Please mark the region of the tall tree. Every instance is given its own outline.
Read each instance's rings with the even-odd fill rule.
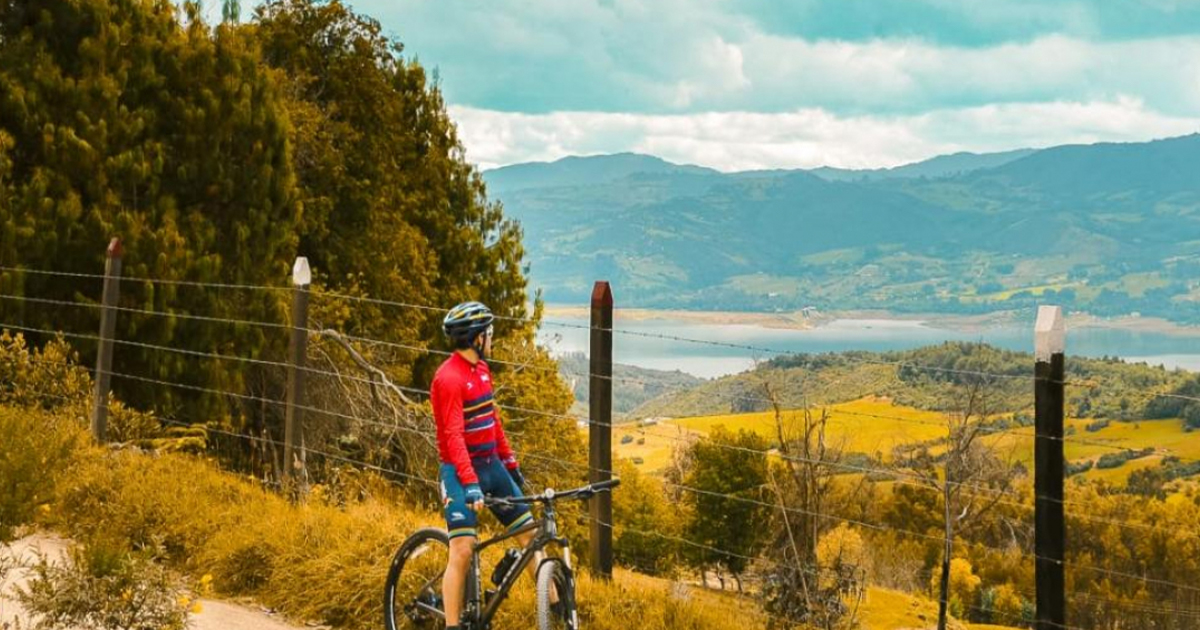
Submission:
[[[527,315],[520,227],[504,218],[499,203],[488,202],[480,175],[467,161],[439,91],[419,64],[404,57],[402,45],[384,35],[377,21],[355,13],[339,1],[273,0],[257,9],[255,29],[266,62],[280,70],[290,120],[303,215],[299,247],[331,286],[343,284],[351,273],[367,296],[445,308],[465,299],[482,300],[503,316]],[[440,312],[359,303],[349,324],[357,333],[419,347],[440,340]],[[415,373],[398,377],[425,387],[438,358],[414,353],[396,364],[415,365]],[[532,326],[502,319],[497,335],[530,338]]]
[[[286,124],[270,74],[259,65],[254,43],[231,29],[210,30],[200,19],[196,5],[186,5],[186,27],[177,18],[177,7],[166,0],[36,0],[0,4],[0,141],[9,194],[0,214],[5,236],[0,242],[0,264],[92,274],[103,270],[104,248],[111,235],[123,238],[126,277],[281,285],[295,251],[297,211]],[[118,320],[118,338],[202,352],[231,351],[254,357],[280,342],[261,330],[179,318],[122,313]],[[282,321],[277,295],[267,291],[237,295],[186,286],[130,281],[122,284],[122,306],[217,317]],[[114,362],[114,371],[210,389],[241,391],[244,369],[219,361],[122,344]],[[126,401],[172,411],[189,402],[190,419],[208,420],[228,413],[224,398],[117,377],[113,387]],[[81,334],[95,334],[96,310],[7,302],[0,305],[5,322]],[[5,293],[70,301],[98,299],[99,282],[5,271],[0,278]],[[77,341],[86,363],[92,360],[95,346]]]
[[[734,574],[741,591],[741,575],[762,546],[768,529],[761,525],[770,518],[770,505],[762,500],[768,479],[767,442],[761,436],[743,429],[734,433],[719,425],[707,439],[694,442],[691,455],[692,467],[684,484],[695,490],[684,494],[691,508],[691,518],[686,527],[687,538],[706,546],[691,548],[689,558],[692,564],[703,572],[710,568],[718,568],[718,578],[723,580],[719,572],[722,567]]]

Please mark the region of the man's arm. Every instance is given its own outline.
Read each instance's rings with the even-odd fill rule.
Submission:
[[[495,418],[497,437],[497,452],[502,462],[507,469],[513,469],[518,467],[518,462],[505,434],[503,427],[499,410],[499,403],[496,402]]]

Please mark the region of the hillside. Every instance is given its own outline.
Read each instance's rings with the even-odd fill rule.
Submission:
[[[649,401],[672,392],[688,390],[702,383],[701,379],[677,370],[672,372],[642,368],[628,365],[616,364],[613,368],[613,411],[615,419],[622,420],[630,412]],[[586,354],[576,353],[558,357],[559,374],[572,390],[575,400],[571,412],[582,418],[588,416],[589,366]]]
[[[1050,298],[1069,308],[1106,316],[1135,312],[1186,322],[1200,321],[1200,184],[1191,174],[1200,155],[1200,134],[1142,143],[1083,145],[985,155],[951,155],[885,171],[788,170],[724,173],[633,155],[568,158],[555,163],[517,165],[484,173],[490,192],[523,227],[533,286],[542,287],[549,301],[581,302],[597,277],[613,280],[625,306],[711,310],[792,310],[812,305],[827,310],[870,308],[906,312],[982,312],[1023,308]]]
[[[947,397],[946,385],[980,382],[989,389],[995,412],[1020,412],[1033,408],[1033,392],[1030,385],[1033,357],[1028,353],[1009,351],[978,343],[950,342],[910,350],[886,352],[853,352],[782,356],[763,364],[754,370],[707,381],[685,391],[669,392],[638,407],[628,415],[633,419],[660,416],[694,416],[763,411],[770,407],[763,388],[768,383],[783,408],[801,408],[805,403],[819,405],[855,400],[867,396],[882,396],[908,406],[933,410],[952,409],[957,401]],[[1068,379],[1088,384],[1067,389],[1068,416],[1122,420],[1176,416],[1178,409],[1160,411],[1152,392],[1176,392],[1196,379],[1190,373],[1112,359],[1072,358],[1068,365]]]

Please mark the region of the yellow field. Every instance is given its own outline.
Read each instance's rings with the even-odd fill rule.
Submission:
[[[1117,468],[1088,470],[1082,477],[1122,485],[1134,471],[1157,465],[1168,455],[1175,455],[1185,460],[1200,459],[1200,433],[1185,433],[1179,419],[1114,422],[1094,434],[1085,430],[1091,419],[1068,419],[1065,424],[1075,432],[1065,440],[1065,453],[1069,462],[1097,460],[1103,455],[1125,449],[1155,448],[1158,452],[1153,456],[1131,461]],[[830,414],[826,438],[829,443],[849,452],[857,452],[888,459],[894,446],[936,439],[946,434],[943,414],[894,404],[886,398],[869,397],[828,407]],[[673,451],[690,440],[707,435],[720,425],[732,431],[749,430],[777,443],[774,413],[769,412],[666,419],[650,426],[624,425],[614,429],[614,451],[617,456],[634,460],[642,471],[658,473],[670,463]],[[1033,427],[1024,427],[985,437],[985,442],[1006,459],[1032,467],[1034,452]],[[801,411],[785,411],[785,425],[793,434],[802,421]],[[620,443],[627,435],[632,440],[628,443]]]
[[[893,630],[936,627],[937,604],[930,599],[884,588],[869,587],[858,612],[861,630]],[[723,609],[746,618],[762,622],[761,613],[745,598],[731,591],[724,592],[702,588],[697,585],[689,588],[687,595],[696,605]],[[615,580],[623,585],[647,588],[669,588],[673,584],[663,579],[617,570]],[[1017,630],[1006,626],[965,624],[952,619],[950,625],[953,630]]]
[[[1153,456],[1127,462],[1123,465],[1112,469],[1093,469],[1082,475],[1084,479],[1102,480],[1119,485],[1124,485],[1132,472],[1157,465],[1168,455],[1175,455],[1185,460],[1200,459],[1200,433],[1185,433],[1180,419],[1148,420],[1133,422],[1112,422],[1108,427],[1093,433],[1084,429],[1092,421],[1087,419],[1068,419],[1065,426],[1075,428],[1075,434],[1065,438],[1064,450],[1067,460],[1075,463],[1087,460],[1097,461],[1102,456],[1123,449],[1137,450],[1148,447],[1156,448],[1158,453]],[[1033,427],[1026,427],[990,437],[986,441],[993,447],[1031,468],[1034,454]]]
[[[894,405],[888,399],[866,398],[828,407],[830,414],[826,437],[829,444],[851,452],[859,452],[889,458],[893,447],[902,444],[933,439],[946,433],[943,414]],[[703,437],[720,425],[731,431],[748,430],[761,435],[773,443],[777,441],[775,415],[771,412],[753,413],[668,419],[651,426],[623,425],[614,429],[614,451],[617,456],[631,459],[642,458],[638,468],[650,472],[660,471],[669,463],[674,449],[687,442],[690,436]],[[789,434],[794,434],[802,424],[802,412],[784,411],[785,427]],[[632,436],[632,442],[621,443],[626,436]]]
[[[931,412],[895,405],[886,399],[866,398],[860,400],[828,407],[830,414],[826,436],[828,442],[847,451],[881,455],[886,459],[894,447],[902,444],[932,439],[945,434],[944,416],[937,412]],[[776,423],[774,412],[756,413],[688,418],[673,423],[699,433],[708,433],[718,426],[723,426],[730,430],[750,430],[774,441],[777,436]],[[785,432],[794,436],[802,425],[803,417],[800,411],[784,411]]]

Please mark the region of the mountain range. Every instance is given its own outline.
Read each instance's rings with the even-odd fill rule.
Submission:
[[[585,302],[595,279],[609,279],[622,306],[711,310],[884,309],[900,312],[979,312],[1025,308],[1046,299],[1100,315],[1153,314],[1180,321],[1200,321],[1200,134],[1147,142],[1074,145],[986,154],[958,153],[890,169],[852,170],[828,168],[725,173],[639,154],[569,157],[554,162],[518,164],[484,172],[489,192],[523,228],[531,281],[552,302]]]

